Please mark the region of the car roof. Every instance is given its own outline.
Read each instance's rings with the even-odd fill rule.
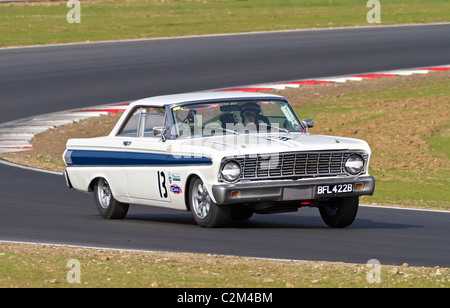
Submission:
[[[132,103],[129,107],[140,106],[163,106],[183,104],[190,103],[198,103],[214,101],[231,100],[241,100],[264,99],[280,99],[285,100],[287,99],[281,96],[263,93],[253,93],[234,91],[210,91],[208,92],[195,92],[189,93],[158,96],[141,99]]]

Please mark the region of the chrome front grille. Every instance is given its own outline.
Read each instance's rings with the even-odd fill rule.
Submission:
[[[353,154],[358,154],[362,156],[366,162],[366,167],[368,155],[364,153],[344,151],[318,151],[316,152],[301,152],[279,153],[268,155],[253,155],[233,157],[228,157],[222,161],[225,163],[232,160],[239,162],[241,169],[241,174],[240,179],[247,179],[249,180],[271,178],[294,178],[343,175],[347,174],[344,167],[347,158]]]

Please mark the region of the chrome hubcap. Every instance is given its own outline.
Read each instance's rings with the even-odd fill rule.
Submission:
[[[200,180],[195,186],[194,184],[192,195],[192,200],[193,208],[197,217],[201,219],[205,219],[208,215],[210,210],[211,203],[211,199],[206,189],[206,188]]]
[[[106,180],[101,179],[99,182],[98,189],[99,201],[102,208],[107,209],[110,204],[112,196],[112,195],[109,184],[108,183]]]

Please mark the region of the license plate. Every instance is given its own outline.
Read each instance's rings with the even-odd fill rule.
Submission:
[[[337,184],[335,185],[325,185],[317,186],[317,194],[319,195],[336,194],[349,193],[353,192],[353,184]]]

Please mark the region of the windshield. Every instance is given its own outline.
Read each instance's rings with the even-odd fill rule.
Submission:
[[[296,132],[300,132],[303,128],[288,102],[280,100],[263,101],[257,100],[250,101],[210,103],[195,104],[175,107],[172,109],[175,126],[176,136],[181,137],[209,136],[216,135],[248,133]]]

